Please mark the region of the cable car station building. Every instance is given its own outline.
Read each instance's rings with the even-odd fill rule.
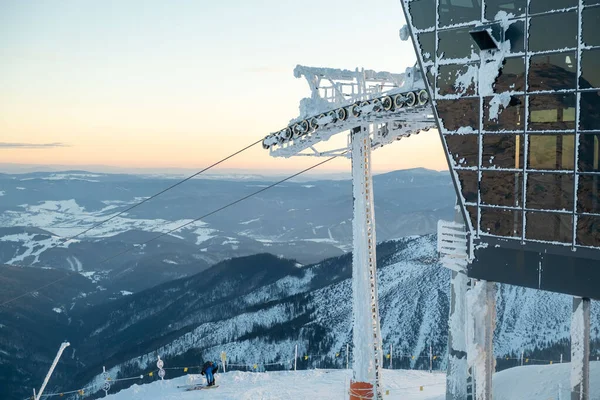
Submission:
[[[491,398],[491,375],[493,371],[493,337],[495,297],[493,281],[573,295],[571,399],[589,399],[589,317],[590,299],[600,299],[600,0],[401,0],[407,22],[402,35],[412,38],[456,190],[466,244],[465,268],[453,271],[450,325],[448,399]],[[454,328],[453,317],[465,322],[468,337],[469,324],[483,324],[485,334],[470,338],[481,345],[482,358],[474,360],[466,351],[464,335]],[[474,316],[464,312],[460,303],[485,305],[487,311]],[[476,292],[477,299],[470,303],[468,291]],[[480,280],[474,286],[468,286],[473,279]]]

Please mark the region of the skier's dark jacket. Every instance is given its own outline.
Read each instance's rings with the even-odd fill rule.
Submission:
[[[208,368],[212,368],[216,370],[218,368],[216,364],[211,361],[208,361],[204,363],[201,371],[201,373],[203,376]]]

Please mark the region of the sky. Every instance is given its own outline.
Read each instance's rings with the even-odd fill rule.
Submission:
[[[102,165],[123,168],[201,168],[285,126],[297,116],[300,98],[311,96],[307,83],[292,76],[296,64],[351,69],[357,68],[402,72],[416,62],[412,43],[400,41],[398,31],[405,22],[399,0],[380,0],[375,4],[367,0],[169,0],[114,0],[92,1],[0,0],[0,163],[9,163],[78,166]],[[380,172],[415,167],[443,170],[447,167],[437,132],[431,131],[397,142],[373,153],[373,169]],[[223,168],[253,171],[294,171],[321,161],[311,157],[273,158],[259,145],[224,163]],[[350,161],[339,159],[319,169],[325,171],[344,171],[350,168]]]

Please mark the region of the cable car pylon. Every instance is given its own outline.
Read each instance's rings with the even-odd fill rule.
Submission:
[[[364,70],[346,70],[297,66],[293,73],[298,78],[305,77],[311,90],[311,97],[300,101],[300,116],[290,122],[288,126],[263,138],[263,147],[275,157],[308,156],[326,157],[337,156],[350,157],[352,164],[353,198],[353,254],[352,277],[353,299],[353,374],[348,393],[351,400],[382,399],[381,372],[383,357],[378,300],[376,250],[376,238],[371,154],[373,150],[400,139],[435,127],[435,121],[421,74],[417,67],[409,68],[402,74]],[[325,141],[340,133],[348,135],[347,147],[322,149]]]

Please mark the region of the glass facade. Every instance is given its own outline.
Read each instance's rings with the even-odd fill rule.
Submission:
[[[404,6],[427,81],[438,120],[443,143],[448,153],[450,165],[468,221],[476,237],[511,239],[518,243],[552,243],[569,249],[600,248],[600,0],[584,0],[580,8],[578,0],[403,0]],[[491,35],[499,48],[493,50],[481,50],[469,32],[482,24],[492,26]]]

